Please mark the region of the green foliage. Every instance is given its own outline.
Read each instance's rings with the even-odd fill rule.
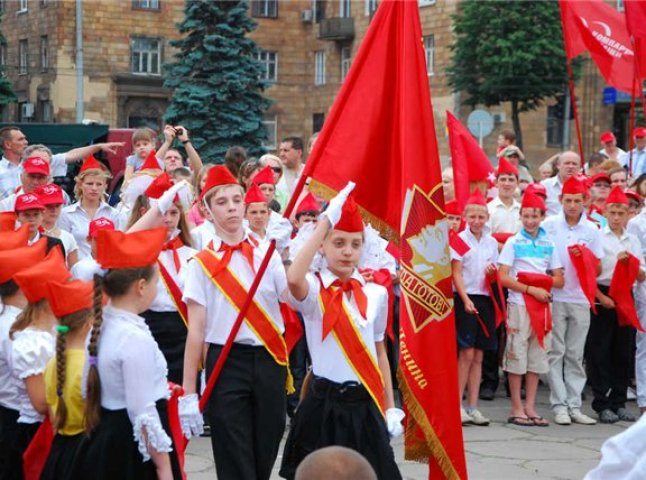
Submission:
[[[13,102],[17,102],[17,98],[13,90],[12,84],[6,76],[6,68],[0,65],[0,106],[3,106]],[[6,39],[0,30],[0,45],[5,46],[7,45]],[[2,15],[2,12],[0,12],[0,19]]]
[[[245,36],[257,26],[247,15],[248,2],[225,0],[187,0],[185,6],[185,19],[178,26],[182,39],[170,43],[179,50],[175,57],[175,62],[165,66],[165,87],[175,90],[164,119],[171,124],[181,124],[190,131],[192,142],[204,161],[221,163],[228,146],[239,145],[245,147],[249,155],[259,156],[263,153],[262,141],[266,139],[267,133],[262,123],[263,114],[271,102],[261,95],[265,85],[261,79],[264,71],[262,66],[256,59],[258,49],[254,41]]]

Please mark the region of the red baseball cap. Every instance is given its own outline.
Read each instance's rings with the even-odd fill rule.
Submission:
[[[530,193],[543,197],[545,200],[547,197],[547,191],[545,186],[539,183],[530,183],[526,188],[524,194]]]
[[[609,131],[601,133],[600,137],[600,141],[603,143],[607,143],[616,140],[616,138],[613,132]]]
[[[54,184],[49,184],[38,187],[34,192],[39,198],[41,205],[57,205],[65,203],[62,189],[58,185]]]
[[[33,156],[35,157],[29,157],[23,162],[22,167],[25,172],[31,174],[38,174],[46,176],[50,176],[50,167],[48,162],[44,158]]]
[[[593,185],[599,181],[603,181],[609,184],[609,185],[612,184],[611,180],[608,174],[604,172],[601,172],[596,174],[590,178],[590,184]]]
[[[17,212],[36,209],[43,210],[46,208],[41,204],[39,197],[33,193],[25,193],[17,196],[15,202],[14,211]]]
[[[646,128],[642,127],[638,127],[633,130],[634,137],[646,137]]]
[[[115,226],[113,222],[109,219],[105,217],[100,217],[90,222],[88,232],[88,239],[95,239],[97,235],[100,230],[115,230]]]

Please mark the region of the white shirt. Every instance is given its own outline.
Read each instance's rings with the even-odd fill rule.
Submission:
[[[103,322],[98,347],[98,368],[101,385],[101,406],[110,410],[119,410],[126,409],[133,428],[133,432],[144,461],[149,459],[148,449],[143,434],[143,427],[146,428],[148,443],[159,452],[171,451],[171,440],[163,430],[155,404],[159,399],[168,399],[167,374],[167,363],[143,318],[134,314],[108,305],[103,312]]]
[[[366,225],[364,229],[364,239],[362,256],[359,261],[359,268],[369,268],[374,270],[387,269],[392,276],[397,274],[397,264],[396,260],[386,249],[388,246],[388,241],[381,237],[378,232],[370,225]]]
[[[79,201],[74,204],[64,207],[59,218],[58,227],[72,234],[78,245],[79,259],[90,256],[91,250],[90,245],[87,239],[89,227],[89,223],[96,218],[105,217],[109,219],[115,224],[115,229],[122,230],[125,224],[124,218],[115,209],[104,202],[101,203],[93,218],[90,218],[81,205]]]
[[[72,234],[64,230],[59,229],[59,235],[55,235],[54,233],[48,232],[47,235],[61,240],[63,244],[65,250],[66,258],[73,252],[78,250],[78,245],[76,241]]]
[[[72,276],[76,279],[83,281],[93,281],[94,275],[100,268],[97,262],[90,255],[81,259],[71,267],[70,272]]]
[[[601,259],[604,255],[601,239],[601,233],[595,224],[587,219],[584,213],[575,226],[568,226],[563,212],[562,212],[545,220],[542,225],[548,236],[556,246],[556,251],[561,264],[564,269],[564,288],[553,288],[553,298],[555,302],[582,304],[587,305],[589,303],[582,289],[575,269],[572,263],[568,250],[569,245],[582,244],[589,248],[596,257]]]
[[[638,238],[624,230],[620,238],[615,235],[608,227],[603,227],[601,231],[603,254],[601,261],[602,270],[600,274],[597,278],[597,283],[604,286],[609,286],[612,279],[617,261],[617,254],[623,251],[627,251],[638,258],[640,261],[640,269],[644,271],[644,258],[642,254],[642,249]]]
[[[215,228],[213,223],[207,220],[205,220],[202,224],[192,229],[191,232],[193,247],[199,251],[205,248],[211,240],[215,240],[216,236]]]
[[[338,383],[349,381],[360,381],[338,344],[332,332],[322,341],[322,328],[323,312],[321,308],[320,297],[321,282],[315,273],[308,273],[306,277],[309,286],[307,295],[303,300],[299,301],[289,294],[289,303],[303,315],[307,342],[312,362],[313,374]],[[343,294],[343,303],[345,308],[350,314],[355,327],[376,364],[377,356],[375,342],[379,342],[384,339],[387,322],[388,310],[388,298],[386,288],[373,283],[366,283],[355,268],[352,277],[360,282],[367,299],[366,320],[361,317],[353,295],[348,299],[347,295]],[[324,288],[328,288],[338,277],[325,268],[320,273]]]
[[[520,212],[520,203],[515,199],[512,200],[511,206],[507,207],[498,196],[488,203],[487,207],[489,214],[488,226],[490,227],[492,233],[517,233],[521,229]]]
[[[646,173],[646,148],[640,150],[636,148],[633,148],[632,153],[632,175],[634,178],[638,177],[641,173]],[[624,167],[628,167],[630,162],[630,152],[624,152],[624,154],[618,157],[619,163]]]
[[[474,295],[484,295],[489,296],[489,291],[486,286],[486,279],[485,270],[488,265],[497,263],[498,257],[498,242],[487,232],[483,231],[480,240],[476,238],[468,227],[457,235],[471,248],[463,257],[450,248],[451,259],[462,262],[462,275],[464,287],[467,294]]]
[[[189,246],[181,246],[177,251],[180,263],[180,268],[178,273],[175,265],[172,250],[165,250],[160,253],[159,259],[169,274],[173,279],[181,291],[183,291],[185,282],[188,260],[198,252]],[[159,276],[156,296],[149,308],[151,310],[157,312],[176,312],[177,308],[173,299],[170,295],[160,272]]]
[[[627,232],[632,234],[637,237],[640,242],[642,249],[642,256],[646,257],[646,210],[642,210],[640,213],[631,219],[629,221],[627,225]]]
[[[620,148],[616,147],[616,157],[617,161],[620,161],[621,157],[626,154],[626,152]],[[609,158],[612,159],[612,158],[607,152],[605,148],[599,149],[599,153],[604,155]]]
[[[29,377],[43,373],[50,359],[55,355],[55,337],[53,333],[27,326],[24,330],[15,332],[11,347],[11,359],[12,375],[17,381],[20,415],[17,423],[38,423],[44,421],[44,415],[39,414],[31,403],[24,380]]]
[[[512,237],[507,240],[500,254],[498,261],[499,265],[506,265],[510,267],[510,277],[516,279],[519,272],[546,274],[547,270],[553,270],[562,267],[553,243],[542,228],[539,228],[538,234],[536,238],[530,237],[524,229]],[[524,299],[522,293],[509,289],[508,298],[508,303],[520,305],[524,305]]]
[[[20,398],[18,394],[18,384],[22,382],[12,375],[11,362],[11,341],[9,335],[10,328],[17,316],[22,311],[18,307],[3,304],[0,308],[0,346],[0,405],[19,412],[20,407]]]
[[[549,216],[557,214],[562,210],[559,198],[561,194],[563,186],[558,175],[545,179],[541,183],[546,189],[547,193],[546,206],[547,210],[546,215]]]
[[[183,298],[185,302],[191,300],[202,306],[206,307],[206,315],[205,342],[220,345],[225,343],[238,314],[238,309],[234,307],[213,283],[204,271],[197,259],[193,259],[189,262],[185,281]],[[270,319],[281,333],[285,330],[279,304],[279,299],[283,297],[287,289],[286,275],[280,256],[274,252],[256,293],[254,299],[265,311]],[[240,251],[234,251],[228,267],[234,274],[245,289],[249,289],[255,277],[255,273]],[[235,339],[235,343],[256,346],[263,346],[262,342],[244,321]],[[253,249],[254,270],[258,271],[267,248],[264,243]],[[216,236],[213,240],[215,255],[218,259],[224,254],[218,251],[222,242]]]

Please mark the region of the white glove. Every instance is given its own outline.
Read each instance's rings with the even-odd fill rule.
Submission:
[[[267,241],[275,240],[276,244],[276,248],[279,252],[285,249],[289,244],[293,230],[293,226],[289,220],[285,218],[281,218],[279,221],[271,222],[267,230],[266,235]]]
[[[355,183],[351,181],[332,199],[331,199],[327,208],[320,216],[322,218],[328,218],[332,228],[338,223],[341,217],[343,206],[349,195],[355,187]]]
[[[401,436],[404,430],[403,426],[401,422],[405,417],[404,411],[398,408],[388,408],[385,413],[387,428],[389,434],[391,438],[395,438]]]
[[[199,409],[199,402],[197,394],[190,394],[179,397],[178,402],[178,406],[180,422],[183,434],[188,440],[193,436],[198,436],[203,433],[203,416]]]
[[[158,209],[163,216],[170,208],[173,204],[176,195],[181,191],[188,188],[190,186],[186,180],[182,180],[174,185],[161,195],[157,203]]]

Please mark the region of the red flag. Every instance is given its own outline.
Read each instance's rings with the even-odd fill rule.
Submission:
[[[628,259],[624,261],[617,261],[612,277],[608,294],[614,300],[617,313],[618,324],[621,326],[631,326],[640,331],[644,332],[638,317],[632,292],[632,288],[637,278],[640,267],[640,260],[630,253]]]
[[[450,248],[454,250],[461,257],[465,255],[470,249],[469,245],[462,239],[456,231],[451,229],[448,233],[449,233],[449,244]]]
[[[627,93],[631,93],[634,71],[634,53],[623,16],[616,10],[602,0],[560,0],[560,5],[566,56],[571,59],[581,54],[585,51],[589,51],[600,72],[608,84]]]
[[[642,78],[646,77],[646,2],[639,0],[624,0],[624,6],[625,18],[628,31],[633,38],[637,71]]]
[[[434,478],[467,478],[458,396],[455,326],[453,316],[450,261],[439,160],[417,2],[387,0],[380,3],[348,75],[341,88],[303,173],[312,177],[310,189],[328,198],[351,180],[357,183],[353,196],[367,219],[401,247],[400,382],[408,412],[405,440],[406,458],[429,461],[429,473]]]
[[[489,159],[476,140],[467,129],[454,115],[447,111],[447,126],[448,130],[451,155],[451,159],[454,176],[455,196],[460,206],[464,207],[470,194],[469,187],[469,182],[488,181],[495,176],[494,169]]]

